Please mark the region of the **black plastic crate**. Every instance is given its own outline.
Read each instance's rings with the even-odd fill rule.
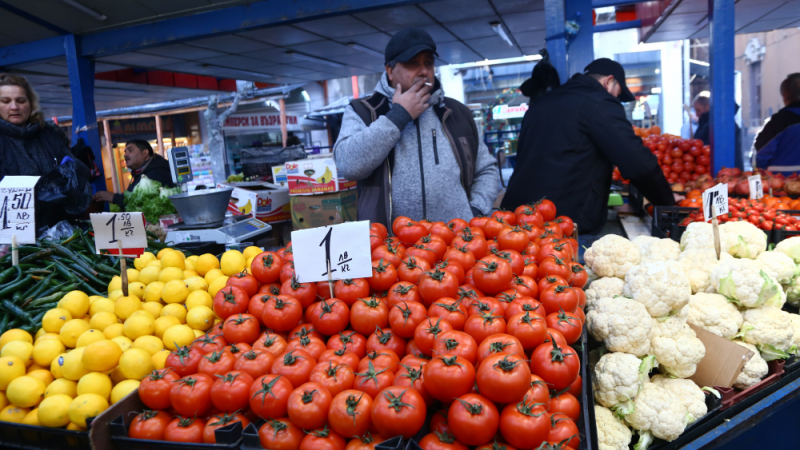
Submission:
[[[693,212],[697,211],[697,208],[669,206],[655,206],[653,210],[653,217],[651,235],[663,238],[668,237],[676,241],[680,241],[680,236],[686,227],[682,227],[678,224]]]
[[[772,233],[769,242],[773,244],[777,244],[782,241],[789,238],[793,237],[800,236],[800,231],[789,231],[783,230],[775,229],[770,232]]]
[[[89,431],[74,431],[58,428],[51,428],[4,422],[0,422],[0,448],[5,449],[47,450],[56,449],[90,449]]]
[[[241,422],[237,422],[218,429],[215,432],[217,444],[189,444],[178,442],[147,440],[129,438],[127,428],[132,418],[126,423],[125,416],[121,415],[111,421],[109,425],[111,430],[111,439],[114,449],[119,450],[165,450],[192,449],[205,450],[238,449],[242,440],[242,429]]]

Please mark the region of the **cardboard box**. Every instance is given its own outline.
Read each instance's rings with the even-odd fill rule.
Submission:
[[[293,230],[311,228],[342,223],[357,220],[357,194],[355,190],[320,195],[298,196],[290,196],[290,202]]]
[[[291,220],[291,214],[289,208],[289,193],[286,187],[264,182],[243,182],[239,183],[218,183],[217,188],[234,187],[227,209],[235,215],[248,215],[267,223],[286,221]]]
[[[270,169],[272,169],[273,182],[282,186],[288,185],[288,181],[286,173],[286,169],[284,165],[274,166]]]
[[[733,384],[748,360],[753,356],[753,352],[748,349],[692,324],[688,324],[704,344],[706,350],[704,358],[697,365],[697,369],[694,375],[688,378],[701,387],[707,386],[712,387],[716,386],[730,388]]]
[[[338,176],[338,171],[336,167],[334,159],[330,157],[323,158],[309,158],[304,160],[292,161],[284,163],[287,180],[290,195],[310,195],[344,191],[352,189],[356,187],[356,182],[346,180]]]

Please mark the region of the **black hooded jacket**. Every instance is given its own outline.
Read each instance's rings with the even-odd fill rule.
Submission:
[[[157,181],[165,187],[175,187],[175,183],[173,182],[169,164],[167,160],[158,154],[154,154],[148,161],[140,172],[132,175],[132,180],[126,191],[132,191],[140,181],[143,174],[153,181]],[[124,208],[124,198],[123,194],[115,194],[112,202]]]

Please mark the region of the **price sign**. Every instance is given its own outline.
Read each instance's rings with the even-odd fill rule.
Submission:
[[[748,180],[750,191],[749,199],[759,199],[763,197],[763,187],[761,177],[760,175],[748,176]]]
[[[35,186],[40,177],[36,176],[6,176],[0,183],[0,244],[10,244],[14,235],[18,244],[31,244],[36,242],[36,237],[34,191]]]
[[[703,203],[704,217],[706,222],[710,221],[715,216],[720,216],[728,213],[728,191],[727,184],[721,183],[706,190],[703,194]],[[712,214],[712,207],[717,212]]]
[[[372,271],[368,221],[361,221],[296,231],[292,232],[292,247],[295,265],[295,272],[300,283],[310,282],[327,281],[329,277],[334,280],[372,277]]]
[[[109,254],[120,255],[120,244],[122,248],[122,256],[136,257],[143,253],[147,245],[147,241],[144,218],[141,212],[123,212],[119,213],[99,213],[90,215],[95,235],[96,252]]]

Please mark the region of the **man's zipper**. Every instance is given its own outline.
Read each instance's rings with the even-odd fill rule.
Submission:
[[[422,190],[422,204],[423,214],[422,219],[427,219],[426,198],[426,194],[424,174],[423,153],[421,142],[421,133],[419,123],[419,118],[414,121],[416,127],[417,135],[418,147],[418,151],[420,170],[420,174]]]
[[[435,160],[435,165],[439,165],[438,151],[437,144],[436,134],[436,130],[435,127],[432,131],[433,148]]]

